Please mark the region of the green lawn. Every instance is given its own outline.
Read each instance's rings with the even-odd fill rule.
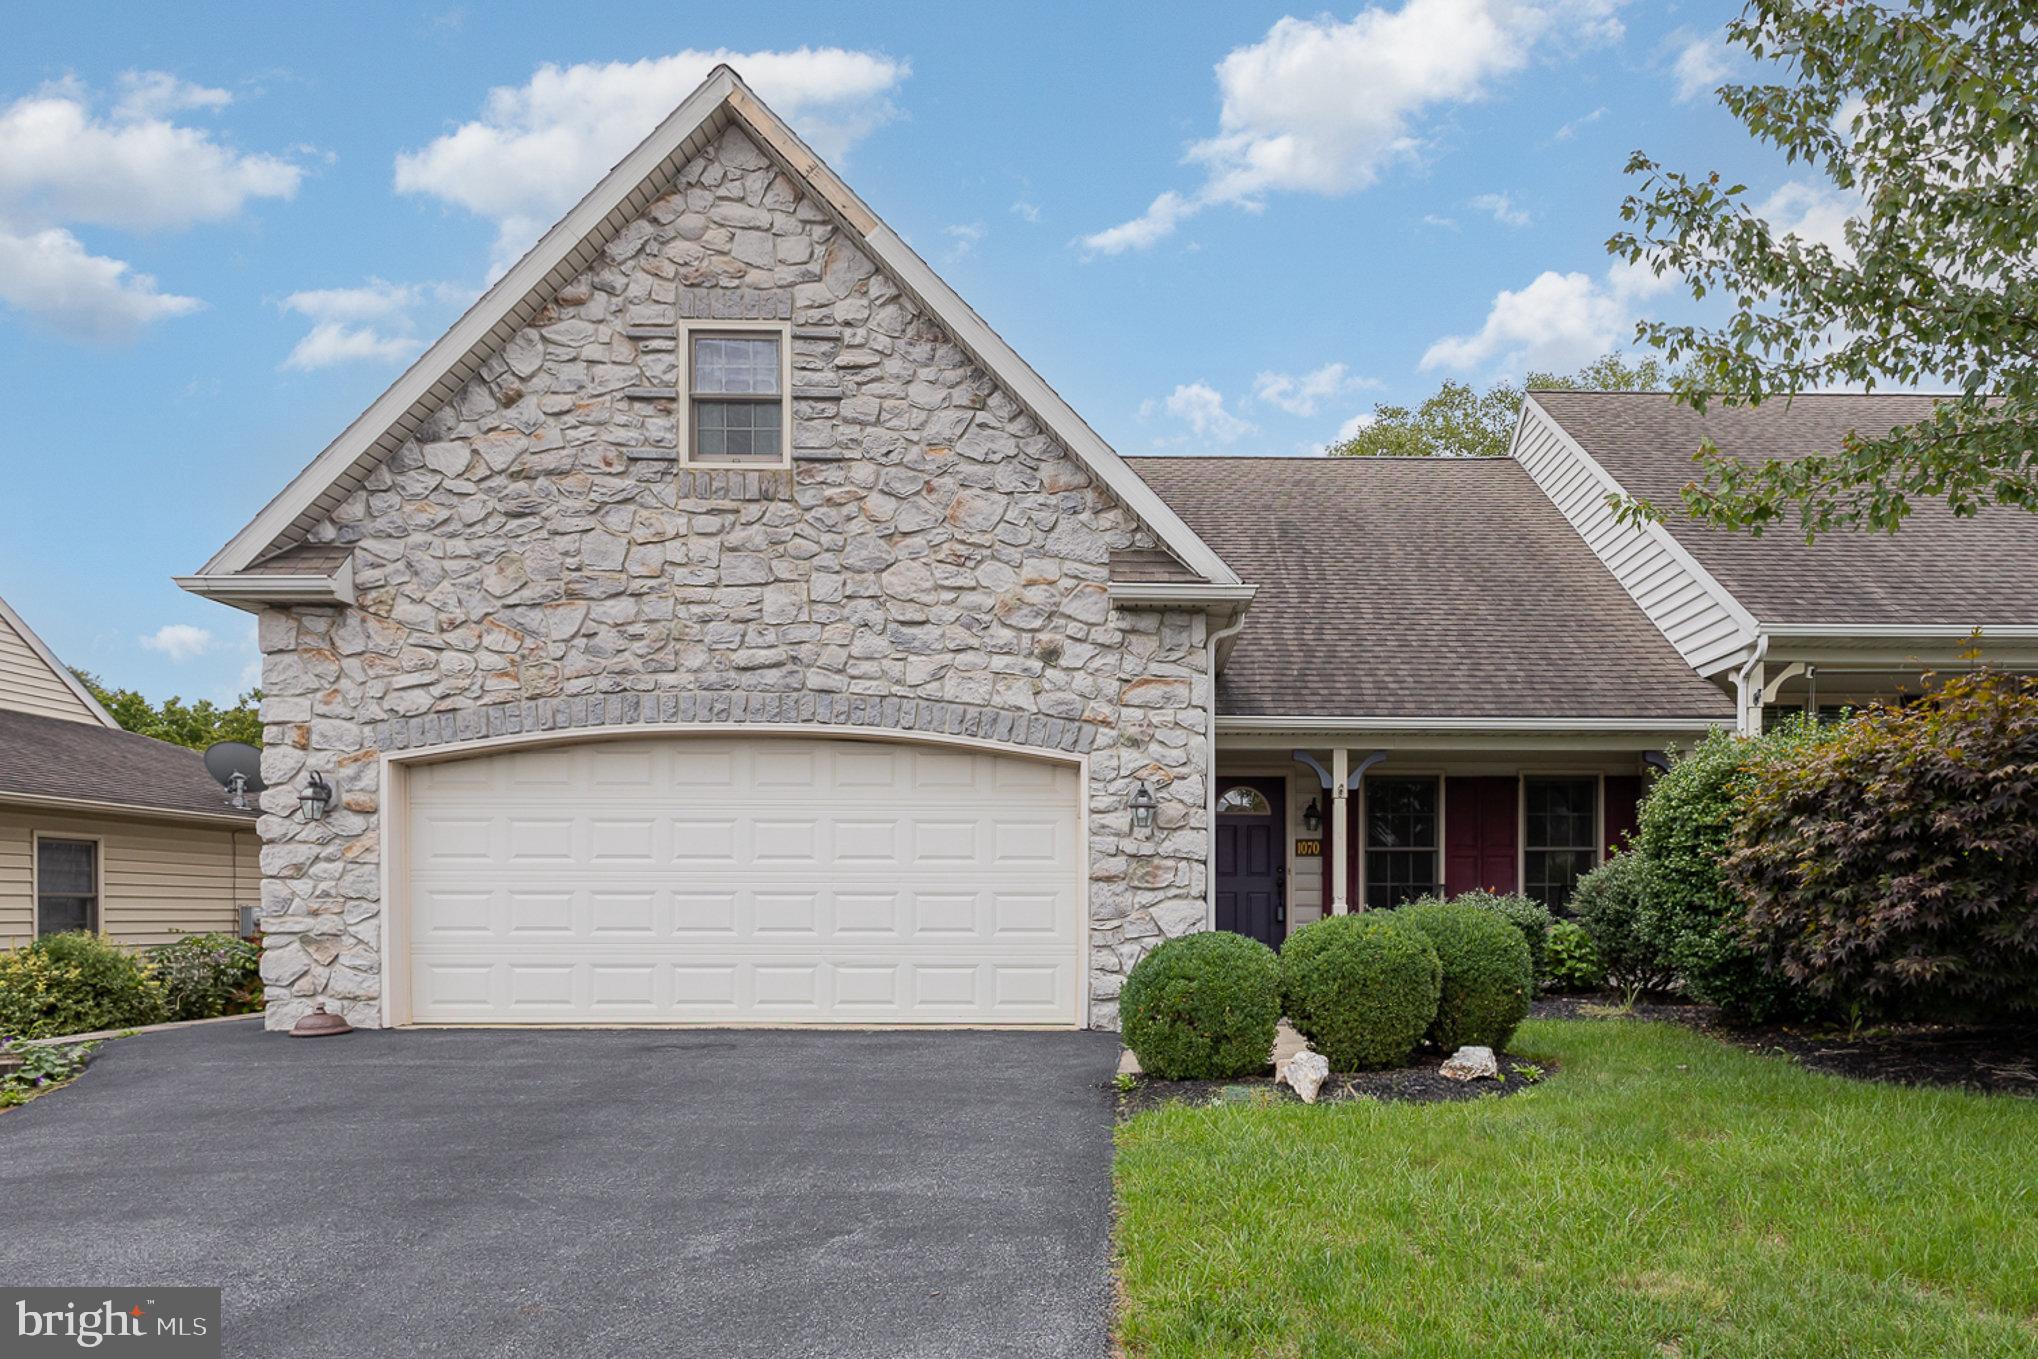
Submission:
[[[1173,1106],[1138,1116],[1120,1128],[1117,1164],[1124,1345],[1131,1356],[1562,1356],[1746,1356],[2038,1356],[2038,1101],[1877,1086],[1813,1074],[1667,1024],[1549,1021],[1526,1024],[1514,1047],[1562,1065],[1545,1083],[1509,1097],[1449,1105]]]

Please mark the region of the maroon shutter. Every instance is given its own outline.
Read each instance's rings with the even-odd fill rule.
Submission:
[[[1607,854],[1615,853],[1625,848],[1628,840],[1638,828],[1638,807],[1645,783],[1639,776],[1607,776],[1604,781],[1604,826]]]
[[[1478,889],[1507,893],[1517,890],[1517,779],[1507,776],[1489,777],[1448,777],[1445,789],[1445,889],[1451,896]]]

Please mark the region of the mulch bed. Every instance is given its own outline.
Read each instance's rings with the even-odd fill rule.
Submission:
[[[1511,1072],[1511,1065],[1528,1060],[1503,1052],[1497,1059],[1505,1080],[1456,1081],[1443,1076],[1437,1071],[1446,1053],[1425,1058],[1421,1065],[1375,1072],[1333,1073],[1318,1093],[1317,1104],[1363,1100],[1428,1103],[1469,1100],[1487,1096],[1504,1096],[1528,1088],[1531,1082]],[[1118,1112],[1121,1119],[1171,1103],[1207,1105],[1301,1103],[1299,1097],[1285,1084],[1275,1085],[1271,1064],[1261,1075],[1225,1081],[1209,1080],[1166,1081],[1142,1076],[1131,1090],[1119,1093]],[[1551,1062],[1537,1062],[1546,1076],[1555,1069]]]
[[[1569,1019],[1635,1018],[1679,1023],[1755,1052],[1786,1057],[1808,1068],[1858,1079],[1917,1086],[1942,1086],[1982,1093],[2038,1097],[2038,1027],[1984,1027],[1924,1024],[1881,1025],[1855,1032],[1775,1027],[1739,1028],[1725,1024],[1714,1007],[1694,1004],[1638,1002],[1629,1012],[1620,1009],[1618,996],[1549,997],[1534,1004],[1531,1017]]]

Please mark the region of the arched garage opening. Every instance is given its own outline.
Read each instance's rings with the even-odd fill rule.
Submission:
[[[976,742],[787,731],[681,732],[667,730],[623,735],[520,738],[448,758],[445,751],[390,756],[385,815],[398,833],[386,866],[385,979],[391,1022],[427,1024],[976,1025],[1080,1026],[1087,962],[1083,762]]]

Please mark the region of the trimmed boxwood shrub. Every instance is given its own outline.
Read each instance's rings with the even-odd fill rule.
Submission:
[[[0,1037],[37,1038],[136,1026],[162,1021],[164,1015],[162,987],[147,964],[104,937],[83,931],[41,937],[25,948],[0,953]]]
[[[1547,938],[1556,918],[1542,904],[1520,894],[1506,894],[1475,890],[1447,899],[1454,903],[1492,912],[1502,917],[1520,931],[1530,951],[1532,968],[1535,979],[1539,984],[1545,975]],[[1445,898],[1429,896],[1408,904],[1424,905],[1441,903]]]
[[[177,1020],[204,1019],[261,1008],[260,953],[258,946],[231,934],[207,933],[191,935],[148,949],[145,956],[162,988],[166,1018]]]
[[[1546,989],[1557,992],[1589,991],[1599,988],[1605,981],[1606,975],[1591,937],[1577,921],[1557,921],[1550,930],[1547,942],[1546,969],[1542,984]]]
[[[1278,961],[1273,951],[1259,942],[1229,931],[1210,931],[1166,941],[1137,962],[1120,992],[1122,1036],[1147,1074],[1163,1079],[1222,1079],[1254,1073],[1267,1066],[1280,1014]]]
[[[1579,880],[1569,905],[1589,939],[1607,981],[1632,996],[1668,988],[1677,979],[1668,937],[1650,903],[1650,864],[1642,854],[1631,850],[1617,854]]]
[[[1743,936],[1790,980],[1826,1004],[1854,1015],[1922,1015],[1937,1018],[1993,1017],[2038,1011],[2038,681],[1992,672],[1949,678],[1930,700],[1902,708],[1874,708],[1820,736],[1746,765],[1724,878],[1746,906]]]
[[[1389,913],[1370,912],[1329,917],[1294,930],[1280,954],[1280,992],[1289,1022],[1325,1056],[1333,1070],[1354,1071],[1403,1065],[1437,1013],[1443,970],[1428,936]]]
[[[1529,950],[1520,932],[1500,914],[1461,902],[1414,903],[1394,913],[1410,926],[1423,932],[1435,948],[1441,964],[1441,989],[1437,1012],[1426,1036],[1440,1049],[1448,1053],[1468,1043],[1502,1050],[1520,1022],[1527,1016],[1533,988],[1533,972]]]

